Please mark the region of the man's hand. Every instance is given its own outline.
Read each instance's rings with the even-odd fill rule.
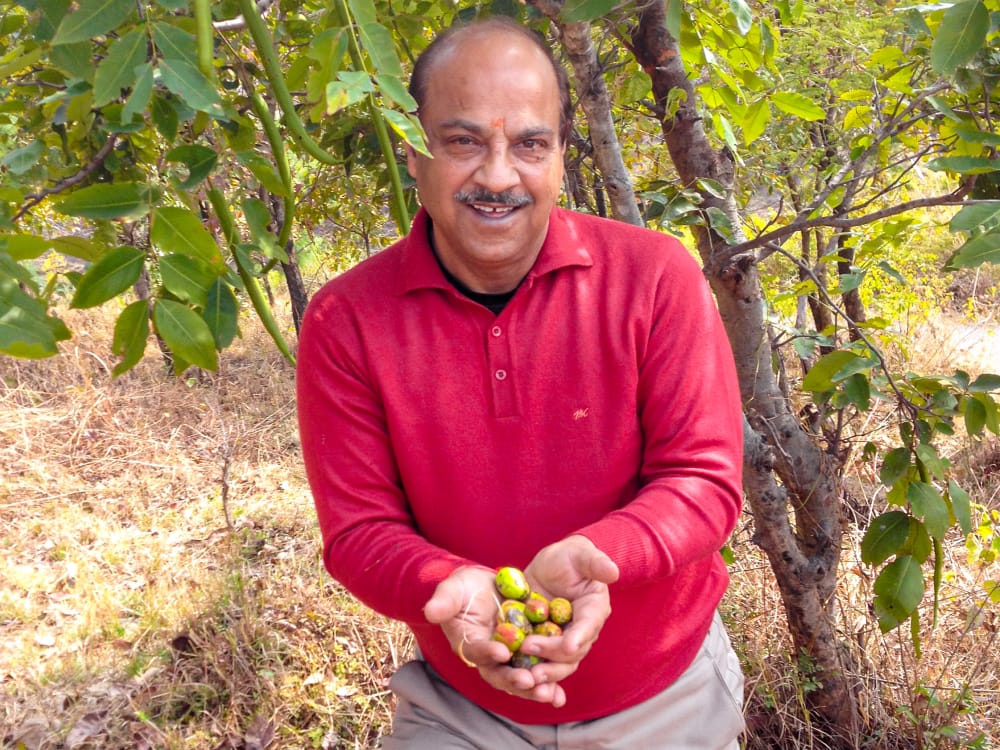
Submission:
[[[524,571],[533,588],[549,598],[562,595],[573,603],[573,620],[560,637],[528,636],[521,650],[548,660],[529,669],[515,669],[506,664],[510,655],[506,647],[492,639],[497,613],[493,570],[476,567],[461,567],[439,584],[424,610],[429,622],[440,624],[455,653],[475,665],[483,678],[494,687],[515,695],[560,707],[566,703],[565,691],[558,683],[574,672],[593,644],[611,611],[607,585],[618,579],[618,570],[614,563],[585,537],[571,536],[540,551]]]
[[[524,571],[532,588],[548,598],[560,596],[570,600],[573,606],[573,619],[560,637],[528,636],[520,649],[525,653],[541,657],[547,661],[532,667],[531,672],[537,683],[556,683],[566,678],[575,671],[596,640],[611,611],[608,585],[618,579],[619,571],[615,563],[584,536],[574,535],[542,549]]]
[[[530,670],[510,668],[507,664],[511,654],[505,645],[491,639],[497,622],[498,597],[495,591],[495,572],[485,567],[463,567],[456,570],[438,585],[424,609],[425,616],[430,623],[440,624],[456,655],[477,667],[481,676],[495,688],[527,698],[552,703],[558,707],[565,703],[565,694],[558,685],[538,683]]]

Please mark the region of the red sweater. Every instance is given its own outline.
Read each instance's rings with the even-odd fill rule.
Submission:
[[[670,236],[557,208],[535,265],[499,317],[461,295],[445,279],[427,241],[428,217],[420,211],[408,236],[325,285],[310,303],[299,342],[297,392],[303,454],[324,541],[323,557],[330,574],[371,608],[411,626],[424,657],[454,687],[480,706],[523,723],[558,723],[591,719],[629,707],[665,689],[693,661],[729,579],[719,553],[741,513],[741,408],[731,352],[703,275],[691,256]],[[574,533],[583,533],[618,564],[621,579],[610,587],[612,614],[578,671],[563,682],[568,703],[559,710],[497,691],[457,660],[439,627],[427,624],[421,611],[439,582],[461,564],[526,566],[540,548]]]

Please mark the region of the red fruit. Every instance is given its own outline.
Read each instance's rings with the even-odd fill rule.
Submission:
[[[493,640],[497,641],[504,644],[512,654],[517,652],[524,640],[525,636],[524,630],[509,622],[504,622],[497,625],[494,631]]]
[[[528,600],[525,604],[525,613],[529,621],[536,624],[546,621],[549,617],[550,603],[546,598],[539,594],[532,592]]]

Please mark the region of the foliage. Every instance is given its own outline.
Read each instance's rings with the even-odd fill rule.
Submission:
[[[0,352],[25,357],[50,357],[71,333],[50,310],[56,287],[39,284],[29,268],[46,253],[55,252],[81,260],[87,270],[72,275],[74,307],[98,305],[125,292],[145,275],[157,281],[153,295],[124,309],[115,332],[119,375],[142,358],[151,327],[170,349],[178,374],[192,365],[214,370],[218,355],[237,335],[238,296],[246,296],[281,351],[292,357],[260,287],[260,275],[287,258],[300,182],[294,180],[288,163],[304,158],[346,171],[377,148],[392,197],[390,213],[399,227],[407,226],[409,209],[389,132],[423,150],[422,136],[390,30],[370,0],[274,8],[273,31],[252,2],[114,2],[43,0],[6,6],[0,17],[0,71],[4,100],[0,146],[5,182],[0,195]],[[67,217],[57,235],[32,212],[42,209]],[[149,243],[135,245],[135,225],[144,226]]]

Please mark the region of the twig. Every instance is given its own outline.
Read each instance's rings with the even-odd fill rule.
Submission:
[[[32,208],[40,203],[47,197],[64,191],[84,181],[93,171],[99,167],[111,152],[116,144],[118,136],[113,132],[91,161],[74,174],[60,181],[54,185],[39,192],[26,196],[26,203],[13,215],[12,222],[16,222]]]

